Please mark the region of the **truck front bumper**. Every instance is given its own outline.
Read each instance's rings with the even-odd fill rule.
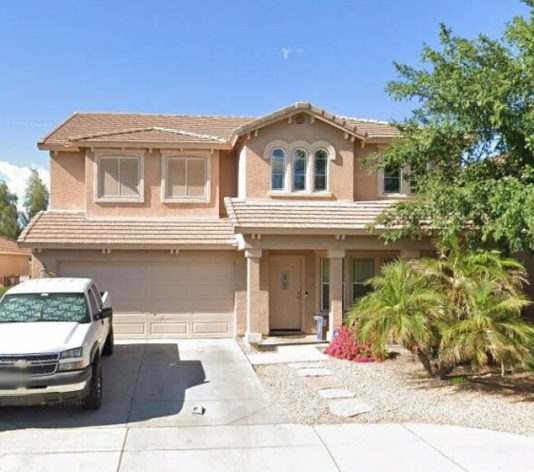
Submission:
[[[92,368],[88,367],[86,369],[79,371],[57,373],[51,376],[35,377],[29,377],[21,382],[13,383],[13,381],[4,380],[0,378],[0,406],[30,406],[41,405],[62,404],[80,401],[86,397],[89,389]]]

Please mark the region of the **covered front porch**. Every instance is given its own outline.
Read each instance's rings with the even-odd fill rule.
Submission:
[[[241,244],[244,255],[244,279],[246,283],[242,311],[242,326],[237,331],[244,335],[246,342],[259,344],[266,336],[307,335],[316,333],[315,316],[320,314],[328,316],[328,340],[332,337],[333,332],[342,325],[344,316],[355,300],[368,292],[370,288],[365,282],[378,273],[383,264],[397,257],[414,258],[431,249],[430,243],[423,241],[403,241],[387,246],[376,236],[347,236],[342,239],[330,236],[264,235],[260,236],[244,236]]]

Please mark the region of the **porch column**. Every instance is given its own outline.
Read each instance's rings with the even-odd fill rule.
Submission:
[[[329,292],[330,298],[329,325],[328,339],[331,340],[336,329],[340,328],[342,324],[343,306],[342,273],[343,259],[345,255],[345,250],[327,250],[327,256],[329,259]]]
[[[260,262],[262,254],[262,249],[249,249],[245,251],[247,278],[246,307],[246,324],[245,341],[249,343],[259,343],[262,339],[262,318],[267,314],[263,314],[262,306],[260,282]]]

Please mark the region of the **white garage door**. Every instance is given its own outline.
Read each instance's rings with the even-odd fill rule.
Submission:
[[[114,332],[117,337],[144,338],[228,337],[233,335],[234,325],[234,266],[233,257],[227,253],[209,253],[193,255],[178,254],[170,262],[138,261],[83,262],[59,261],[59,276],[82,277],[94,278],[101,291],[110,291],[114,315]]]

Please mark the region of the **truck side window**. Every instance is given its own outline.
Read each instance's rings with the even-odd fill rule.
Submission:
[[[98,290],[95,284],[94,283],[91,287],[91,291],[92,291],[95,298],[97,304],[99,308],[101,308],[103,304],[102,299]]]
[[[99,312],[99,308],[95,299],[95,297],[91,289],[90,291],[89,289],[88,294],[89,302],[91,310],[91,313],[93,317]]]

